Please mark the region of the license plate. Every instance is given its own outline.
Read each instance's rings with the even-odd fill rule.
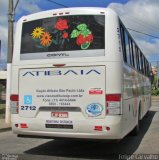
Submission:
[[[45,127],[48,128],[52,128],[65,129],[73,129],[73,125],[69,125],[61,124],[45,124]]]
[[[58,118],[68,118],[68,112],[52,112],[51,115],[51,117]]]

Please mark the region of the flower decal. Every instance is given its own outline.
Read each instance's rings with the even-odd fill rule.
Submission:
[[[69,28],[68,25],[68,21],[65,19],[60,19],[62,18],[58,19],[58,20],[55,25],[55,29],[62,31]]]
[[[88,49],[90,45],[93,41],[93,35],[92,33],[88,28],[86,24],[81,24],[77,26],[76,29],[73,30],[71,34],[71,38],[77,38],[76,40],[76,44],[82,47],[80,48],[82,49]]]
[[[31,34],[33,39],[38,38],[42,37],[41,36],[44,32],[44,28],[40,27],[36,27],[33,31],[32,34]]]
[[[41,42],[39,43],[43,46],[49,46],[51,44],[52,40],[51,41],[52,36],[49,34],[51,33],[45,32],[42,36],[40,40]]]
[[[81,31],[85,31],[87,29],[87,25],[85,24],[81,24],[77,26],[77,29]]]
[[[86,37],[85,39],[84,35],[80,34],[77,38],[76,43],[77,45],[81,45],[85,43],[86,43]]]
[[[56,37],[56,43],[54,40],[53,43],[55,43],[57,46],[57,44],[61,46],[63,46],[67,39],[68,42],[69,40],[69,35],[67,30],[69,29],[68,21],[67,19],[63,19],[59,18],[56,23],[54,27],[54,29],[52,33],[54,34],[54,37]]]
[[[40,49],[48,50],[48,47],[53,44],[56,45],[64,46],[63,45],[67,39],[67,41],[69,41],[68,36],[69,38],[69,34],[66,30],[70,27],[68,25],[68,21],[67,19],[63,19],[59,18],[54,26],[54,27],[51,32],[44,31],[47,29],[41,27],[37,27],[32,31],[31,35],[35,43],[35,46]],[[53,36],[54,38],[54,39],[52,38]]]
[[[31,34],[33,39],[35,43],[35,46],[40,49],[47,49],[47,47],[49,47],[53,41],[52,37],[49,32],[45,32],[44,30],[46,29],[41,27],[37,27],[33,30],[32,34]]]
[[[86,41],[92,43],[93,39],[93,35],[91,34],[90,34],[86,37]]]
[[[63,40],[64,39],[68,38],[68,33],[66,32],[64,32],[62,36]]]
[[[51,26],[48,28],[49,32],[45,29],[47,28],[39,27],[34,28],[31,34],[32,38],[35,43],[35,46],[40,49],[45,49],[43,50],[48,51],[50,46],[54,45],[58,48],[57,49],[61,47],[62,48],[67,47],[69,43],[68,43],[70,40],[70,38],[75,39],[75,44],[79,46],[80,46],[81,49],[88,49],[93,41],[94,37],[91,30],[88,28],[87,24],[83,23],[80,24],[76,26],[73,30],[69,28],[75,27],[74,26],[75,23],[72,23],[72,25],[68,23],[69,21],[65,18],[58,18],[55,24]],[[72,40],[71,43],[73,42],[74,43]],[[53,26],[55,27],[52,27]]]

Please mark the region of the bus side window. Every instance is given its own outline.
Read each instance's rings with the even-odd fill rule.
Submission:
[[[134,61],[133,47],[133,43],[131,38],[129,36],[129,47],[131,60],[131,66],[135,67],[133,66],[135,66]]]
[[[137,69],[140,73],[140,59],[139,55],[140,51],[139,48],[136,47],[136,52],[137,64]]]
[[[146,76],[149,77],[149,72],[148,65],[148,61],[146,59]]]
[[[152,72],[151,68],[152,68],[150,63],[148,61],[148,72],[150,80],[152,77]]]
[[[146,62],[146,58],[144,56],[144,75],[146,76],[147,75]]]
[[[125,42],[124,38],[125,40],[124,35],[124,29],[122,25],[120,25],[120,33],[121,37],[122,49],[124,62],[127,63],[127,59],[126,50]]]
[[[142,74],[142,62],[141,55],[141,51],[139,50],[138,54],[139,58],[139,62],[140,70],[139,70]]]
[[[145,76],[147,73],[146,64],[146,60],[144,56],[144,72]]]
[[[124,36],[125,42],[124,40],[125,44],[126,52],[127,60],[127,62],[130,66],[131,64],[131,57],[129,47],[129,37],[127,32],[125,30],[124,32]]]
[[[139,65],[138,58],[138,48],[139,47],[135,46],[136,59],[136,69],[139,70],[139,66],[137,65]]]
[[[144,57],[145,63],[145,76],[148,76],[147,63],[146,57],[145,59]]]
[[[134,68],[138,69],[137,68],[137,60],[136,53],[137,55],[136,50],[136,46],[134,42],[133,43],[133,52],[134,64]]]
[[[142,52],[140,52],[141,61],[142,67],[142,74],[144,74],[144,58]]]

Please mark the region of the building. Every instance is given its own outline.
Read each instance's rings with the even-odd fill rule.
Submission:
[[[152,73],[153,75],[157,75],[157,68],[153,66],[152,67]]]
[[[6,83],[7,75],[7,71],[0,71],[0,103],[2,103],[6,101]]]
[[[159,88],[159,84],[158,73],[157,67],[152,66],[151,68],[152,70],[151,69],[152,73],[151,81],[152,85],[152,88],[155,89]]]

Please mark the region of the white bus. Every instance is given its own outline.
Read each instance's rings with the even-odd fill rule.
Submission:
[[[12,68],[12,73],[11,94],[10,98],[11,104],[11,119],[13,132],[20,136],[29,137],[77,138],[88,139],[104,139],[106,140],[121,139],[133,130],[137,134],[140,121],[147,112],[151,104],[151,87],[149,77],[149,63],[120,20],[117,14],[109,8],[66,8],[46,11],[33,14],[23,17],[17,22]]]

